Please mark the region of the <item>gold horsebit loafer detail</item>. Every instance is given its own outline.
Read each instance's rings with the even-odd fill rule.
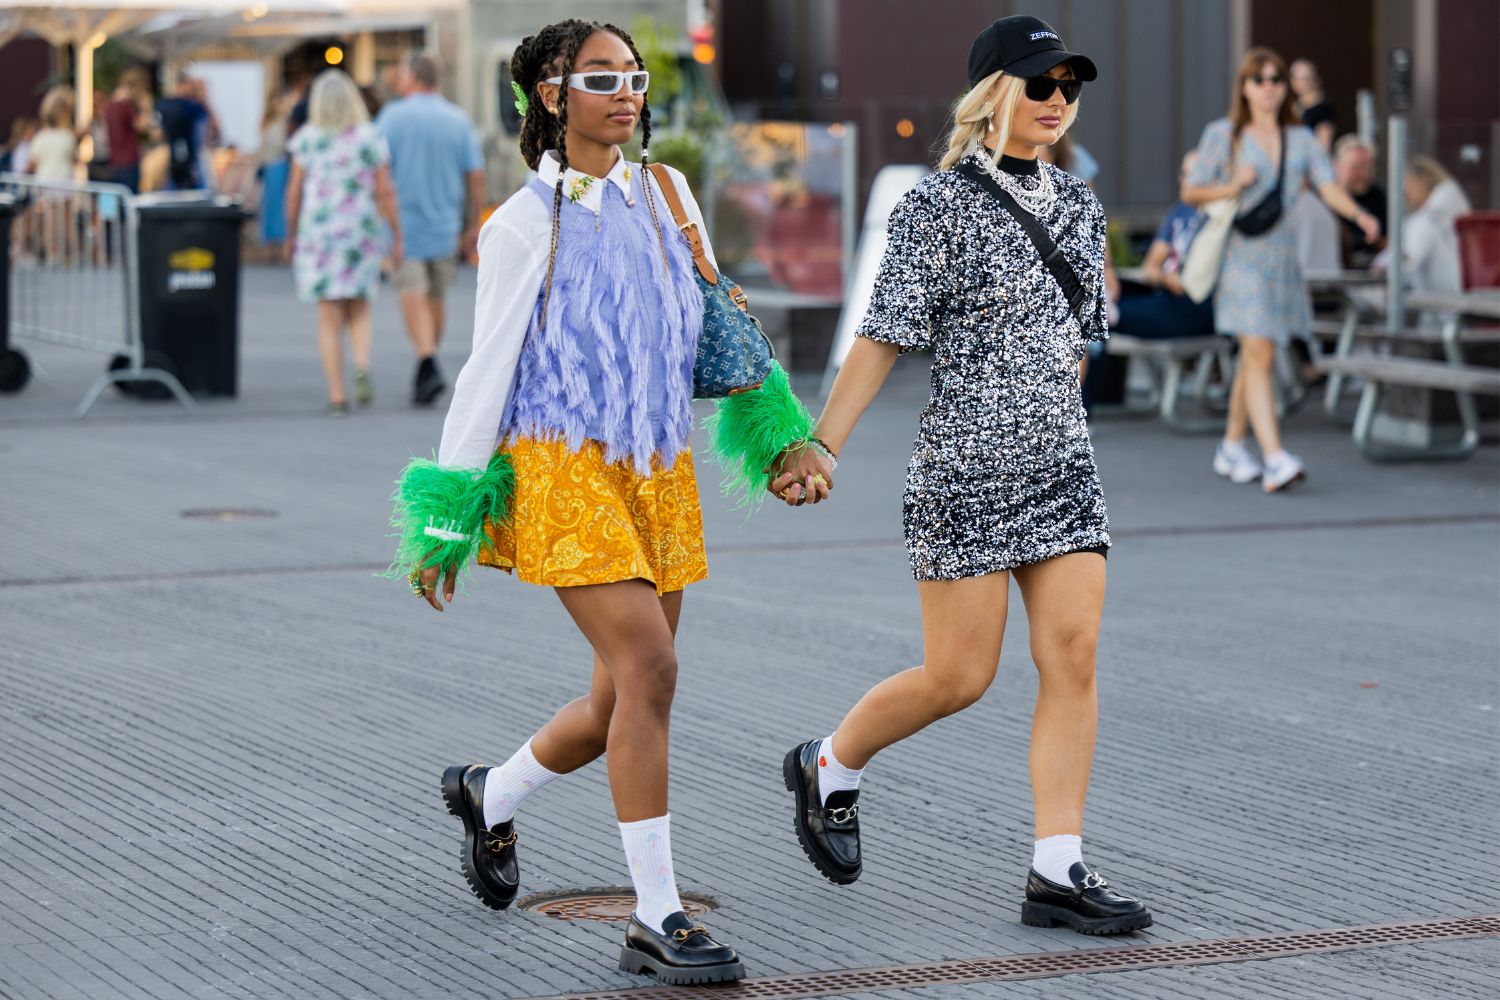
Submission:
[[[516,844],[518,840],[518,835],[513,828],[510,834],[503,836],[487,833],[488,838],[486,844],[487,849],[494,852],[498,852]]]

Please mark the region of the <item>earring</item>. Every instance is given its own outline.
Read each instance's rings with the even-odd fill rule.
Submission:
[[[996,132],[996,127],[993,114],[991,114],[987,119],[987,131],[991,133]]]

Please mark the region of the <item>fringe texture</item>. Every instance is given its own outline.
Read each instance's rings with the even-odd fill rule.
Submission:
[[[639,221],[648,219],[644,207],[629,209],[614,191],[605,190],[599,217],[581,205],[564,203],[550,305],[545,324],[539,324],[540,297],[529,327],[505,430],[509,433],[539,439],[561,439],[576,451],[589,436],[604,442],[606,462],[629,461],[640,475],[650,476],[653,454],[668,464],[686,446],[692,427],[691,394],[693,361],[701,328],[703,305],[687,240],[665,220],[665,241],[672,273],[664,273],[657,235]],[[550,208],[552,191],[534,180],[532,189]]]
[[[454,567],[465,573],[484,540],[484,519],[505,517],[514,491],[515,475],[509,455],[496,451],[486,469],[444,468],[434,460],[413,458],[402,473],[392,497],[393,510],[391,524],[399,541],[396,555],[385,575],[390,578],[404,578],[417,571],[437,564],[445,574]]]
[[[791,390],[787,374],[779,363],[773,361],[770,373],[760,388],[716,401],[715,410],[705,421],[704,426],[710,437],[709,454],[725,470],[720,492],[727,498],[742,492],[734,508],[758,508],[765,498],[770,479],[769,466],[787,445],[812,433],[813,420],[808,410]]]

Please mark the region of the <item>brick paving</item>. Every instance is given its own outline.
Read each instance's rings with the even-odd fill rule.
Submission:
[[[479,570],[448,615],[427,614],[401,586],[372,577],[388,556],[385,495],[405,455],[433,449],[442,415],[404,406],[409,358],[390,297],[378,306],[377,406],[340,422],[323,416],[309,312],[292,302],[283,271],[247,272],[243,395],[193,414],[109,396],[84,423],[67,414],[100,367],[100,357],[21,341],[45,379],[0,403],[0,907],[0,998],[529,997],[641,984],[613,970],[619,927],[484,910],[455,871],[459,827],[442,811],[436,779],[450,761],[501,759],[585,682],[588,652],[552,594]],[[1149,899],[1158,923],[1138,941],[1166,942],[1491,912],[1500,882],[1496,718],[1500,695],[1500,455],[1492,445],[1462,464],[1378,467],[1358,460],[1343,428],[1302,412],[1288,434],[1313,471],[1305,490],[1274,499],[1218,481],[1207,468],[1212,439],[1178,437],[1134,418],[1098,422],[1094,435],[1116,535],[1100,654],[1103,715],[1085,848],[1116,883]],[[918,613],[900,541],[899,485],[926,379],[919,361],[902,365],[855,437],[831,505],[745,517],[719,502],[702,468],[712,580],[690,590],[679,646],[683,669],[674,727],[673,828],[682,885],[722,901],[710,920],[758,976],[1119,944],[1018,925],[1015,905],[1029,850],[1028,721],[1035,690],[1019,599],[1013,601],[999,680],[983,703],[879,757],[866,783],[867,876],[846,890],[817,879],[794,842],[778,760],[793,741],[825,734],[868,684],[919,659]],[[1491,997],[1500,991],[1500,942],[1487,938],[1250,963],[907,991],[911,997]],[[520,817],[525,893],[626,883],[602,766],[542,792]],[[183,509],[262,508],[273,517],[184,520]],[[454,330],[467,319],[468,274],[454,297]],[[444,352],[454,373],[467,337],[457,332]]]

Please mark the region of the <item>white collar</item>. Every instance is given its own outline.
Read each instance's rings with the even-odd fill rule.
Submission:
[[[569,167],[564,174],[563,192],[565,197],[598,214],[602,206],[603,186],[597,183],[585,183],[578,198],[571,197],[584,177],[597,182],[592,176]],[[632,196],[633,185],[639,174],[639,165],[628,162],[622,154],[604,180],[614,183],[629,200]],[[554,151],[549,150],[543,154],[537,168],[538,179],[549,188],[555,186],[558,178],[560,164]]]

